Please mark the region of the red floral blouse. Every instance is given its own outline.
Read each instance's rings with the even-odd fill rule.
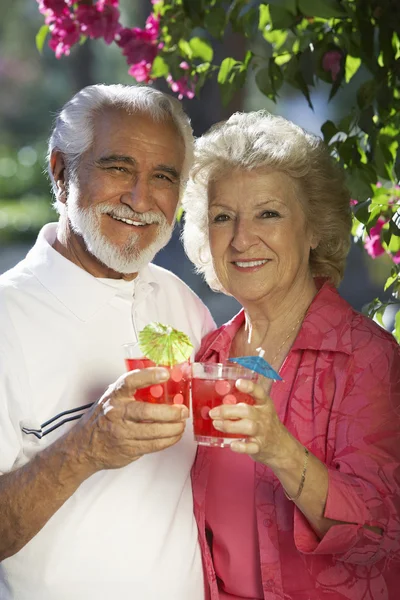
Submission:
[[[400,348],[393,337],[369,319],[356,312],[328,283],[324,283],[309,308],[300,331],[280,372],[285,381],[273,383],[271,395],[280,419],[292,434],[326,465],[329,471],[329,484],[325,517],[350,524],[332,526],[320,541],[303,515],[285,496],[280,482],[268,467],[255,462],[255,502],[264,600],[398,600],[400,596]],[[206,508],[205,497],[211,454],[207,448],[199,447],[192,473],[196,516],[211,600],[218,600],[216,577],[205,533]],[[225,362],[228,358],[232,341],[245,316],[242,310],[235,318],[204,338],[196,360],[207,362]],[[383,536],[367,529],[363,525],[376,526],[382,529]]]

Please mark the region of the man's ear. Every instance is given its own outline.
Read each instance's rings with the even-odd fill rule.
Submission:
[[[55,149],[51,152],[50,162],[50,166],[57,190],[57,200],[65,204],[67,199],[66,188],[67,188],[66,173],[66,168],[65,163],[64,156],[59,150]]]

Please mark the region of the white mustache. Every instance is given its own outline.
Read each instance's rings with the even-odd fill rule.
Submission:
[[[128,219],[133,220],[147,224],[157,224],[161,225],[166,223],[166,218],[162,215],[155,213],[149,212],[139,213],[133,210],[126,206],[114,207],[116,206],[100,206],[97,208],[98,214],[107,214],[113,217]]]

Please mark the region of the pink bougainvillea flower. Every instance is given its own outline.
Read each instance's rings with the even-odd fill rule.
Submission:
[[[76,18],[80,25],[81,32],[85,35],[93,39],[99,38],[103,38],[108,45],[113,41],[116,35],[121,28],[119,21],[120,13],[118,9],[118,0],[98,0],[94,5],[81,4],[77,7],[76,14]]]
[[[54,19],[56,17],[60,17],[69,14],[69,7],[72,2],[65,0],[37,0],[38,4],[39,11],[47,17]]]
[[[392,255],[393,262],[396,264],[400,264],[400,252],[399,250],[396,254]]]
[[[63,55],[69,55],[71,47],[79,41],[80,37],[80,31],[79,26],[75,20],[69,16],[64,16],[56,19],[54,22],[50,24],[50,28],[51,38],[49,42],[50,48],[55,52],[56,58],[60,58]]]
[[[168,75],[166,79],[169,84],[172,91],[178,94],[179,101],[186,97],[191,99],[195,96],[194,89],[194,85],[192,81],[191,83],[186,75],[182,77],[176,81],[174,81],[171,75]]]
[[[364,241],[364,245],[365,249],[369,255],[373,258],[375,258],[383,254],[385,251],[382,245],[381,238],[380,239],[382,229],[387,221],[382,217],[380,217],[377,222],[375,226],[371,227],[369,234]]]
[[[146,21],[145,29],[141,29],[136,27],[130,29],[126,28],[120,29],[116,38],[116,42],[122,50],[123,55],[126,57],[128,65],[131,65],[129,72],[138,82],[147,82],[151,81],[150,72],[151,74],[152,65],[157,54],[158,47],[159,21],[154,15],[150,15]]]
[[[159,17],[157,17],[153,14],[152,14],[146,19],[145,29],[152,37],[154,42],[155,41],[156,41],[159,35]]]
[[[350,202],[350,206],[356,206],[358,204],[358,200],[354,199],[351,199]]]
[[[336,80],[341,70],[342,52],[338,50],[330,50],[323,55],[322,62],[322,67],[325,72],[330,72],[332,78],[332,82]]]
[[[128,65],[132,65],[128,72],[139,82],[143,81],[148,82],[151,80],[150,74],[153,62],[157,54],[157,46],[154,41],[153,34],[138,28],[131,29],[125,28],[119,31],[118,39],[116,39],[116,43],[121,47],[123,54],[126,58]]]

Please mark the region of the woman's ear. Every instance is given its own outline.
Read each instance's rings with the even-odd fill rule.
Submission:
[[[318,246],[320,242],[320,237],[316,234],[312,234],[311,237],[310,242],[310,246],[311,250],[315,250]]]
[[[66,203],[67,197],[66,191],[67,187],[67,183],[65,177],[66,170],[65,166],[64,155],[58,150],[56,149],[52,151],[50,159],[50,166],[57,190],[56,192],[58,200],[64,204]]]

